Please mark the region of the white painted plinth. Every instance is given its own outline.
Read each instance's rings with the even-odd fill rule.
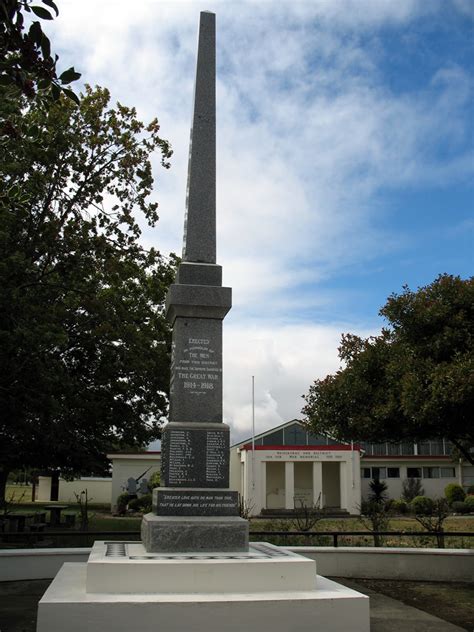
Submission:
[[[162,594],[211,593],[236,593],[257,591],[312,590],[316,585],[316,561],[267,543],[251,543],[247,553],[184,553],[180,554],[148,553],[140,542],[110,543],[96,541],[87,563],[86,592],[91,593],[118,593],[123,594],[156,592]]]
[[[317,588],[305,591],[285,591],[226,593],[164,594],[152,593],[136,594],[86,593],[86,564],[65,563],[39,603],[37,632],[129,632],[135,629],[144,632],[268,632],[369,632],[369,601],[368,597],[321,577],[317,577]]]

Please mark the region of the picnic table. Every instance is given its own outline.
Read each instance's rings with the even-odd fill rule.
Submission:
[[[56,504],[58,505],[52,505],[47,508],[50,512],[50,526],[54,527],[55,526],[59,526],[61,523],[61,515],[62,511],[68,508],[68,505],[62,505]]]
[[[35,513],[12,512],[5,515],[4,518],[9,521],[9,531],[25,532],[26,521],[34,518]]]

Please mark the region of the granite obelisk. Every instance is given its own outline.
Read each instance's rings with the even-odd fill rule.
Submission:
[[[231,307],[231,288],[222,287],[222,267],[216,264],[216,110],[215,87],[215,13],[201,12],[193,115],[190,143],[183,252],[175,283],[170,286],[166,303],[166,314],[173,327],[169,422],[163,431],[161,487],[153,491],[153,512],[145,516],[142,525],[142,539],[147,551],[177,552],[202,551],[243,551],[248,549],[248,522],[239,518],[237,492],[229,491],[229,427],[223,423],[222,392],[222,321]]]

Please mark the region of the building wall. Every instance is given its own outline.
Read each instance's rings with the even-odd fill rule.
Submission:
[[[71,481],[67,481],[63,479],[59,479],[59,489],[58,502],[77,503],[75,493],[79,494],[83,491],[87,489],[89,503],[106,504],[111,503],[112,478],[90,477],[85,477]],[[51,477],[40,476],[37,489],[36,502],[50,502],[51,492]]]
[[[379,479],[384,481],[387,485],[387,491],[389,498],[397,499],[401,497],[403,483],[407,478],[407,468],[421,468],[421,483],[423,487],[425,495],[431,497],[443,497],[445,487],[450,483],[460,483],[460,477],[459,464],[451,462],[450,460],[440,460],[435,458],[431,460],[411,459],[409,460],[397,459],[390,460],[384,459],[377,460],[374,458],[361,460],[361,472],[362,498],[367,499],[370,493],[370,482],[373,478],[364,478],[364,468],[378,468],[382,469],[382,475]],[[454,476],[442,476],[439,478],[429,478],[424,474],[428,474],[428,468],[454,468]],[[398,468],[399,472],[399,478],[388,478],[388,468]]]
[[[150,455],[142,454],[140,455],[109,455],[113,462],[112,470],[113,474],[112,478],[111,505],[113,509],[116,504],[117,497],[122,493],[126,491],[128,478],[132,477],[136,479],[141,475],[150,467],[149,471],[143,476],[148,480],[155,471],[160,471],[161,463],[161,454]]]
[[[325,480],[326,505],[334,502],[333,506],[340,506],[353,514],[360,514],[360,455],[358,451],[326,449],[316,450],[286,446],[280,449],[259,449],[254,452],[234,446],[231,450],[231,480],[248,505],[252,507],[252,515],[258,515],[263,508],[293,508],[300,498],[310,505],[317,500],[321,486],[321,475],[324,465],[328,464]],[[286,467],[287,463],[293,463],[294,497],[289,498],[286,493],[289,471]],[[318,463],[314,472],[321,472],[314,478],[313,463]]]

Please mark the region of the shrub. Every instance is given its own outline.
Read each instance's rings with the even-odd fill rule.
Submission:
[[[410,503],[410,508],[413,513],[421,515],[429,515],[433,510],[433,503],[432,499],[425,496],[416,496]]]
[[[140,497],[130,500],[128,504],[128,508],[133,511],[137,511],[145,513],[151,511],[152,499],[151,494],[145,494]]]
[[[148,481],[148,488],[150,492],[151,493],[153,489],[160,486],[160,471],[158,470],[153,473],[150,477]]]
[[[371,492],[369,495],[369,501],[378,502],[378,503],[387,501],[387,484],[383,481],[378,480],[380,479],[374,479],[370,481],[369,485]]]
[[[458,484],[454,483],[449,483],[445,488],[444,492],[449,504],[452,505],[453,502],[463,502],[466,495],[462,487]]]
[[[467,490],[467,494],[470,495],[474,495],[474,485],[470,485]]]
[[[451,507],[452,511],[456,513],[461,514],[469,513],[470,509],[468,504],[466,502],[462,501],[454,501],[451,505]]]
[[[116,504],[117,512],[121,515],[125,514],[130,498],[130,496],[127,492],[123,492],[125,493],[120,494],[117,498]]]
[[[424,490],[422,486],[420,478],[408,478],[403,481],[402,488],[402,499],[408,503],[410,503],[415,497],[424,495]]]
[[[399,514],[406,514],[408,511],[408,505],[406,501],[402,499],[395,499],[391,501],[391,508],[394,513]]]
[[[440,549],[445,547],[443,523],[449,515],[450,511],[447,500],[443,498],[430,499],[425,497],[418,497],[413,500],[411,504],[415,509],[415,519],[428,531],[435,534],[437,540],[437,544]]]
[[[474,495],[468,495],[465,500],[464,502],[467,507],[469,512],[474,512]]]

